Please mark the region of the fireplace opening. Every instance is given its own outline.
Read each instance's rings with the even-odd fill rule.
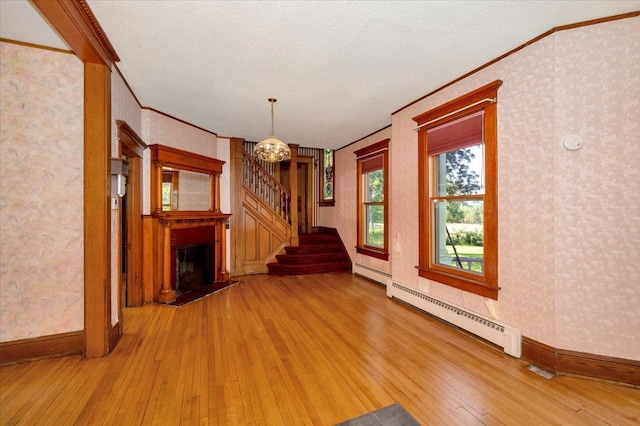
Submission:
[[[211,284],[215,281],[214,277],[215,267],[215,247],[213,243],[208,242],[200,244],[183,246],[176,248],[176,265],[175,284],[176,296],[190,292]]]

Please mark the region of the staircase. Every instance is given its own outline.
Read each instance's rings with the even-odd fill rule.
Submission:
[[[339,236],[334,230],[321,230],[321,232],[309,233],[299,235],[299,246],[292,247],[292,246],[285,247],[286,254],[276,255],[277,262],[267,264],[270,275],[293,275],[314,274],[330,272],[351,272],[351,262]]]

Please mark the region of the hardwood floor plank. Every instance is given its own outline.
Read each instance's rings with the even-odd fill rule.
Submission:
[[[385,288],[344,272],[293,277],[246,276],[236,285],[179,308],[153,304],[124,310],[124,335],[111,356],[85,361],[78,356],[37,361],[0,367],[0,423],[13,425],[50,424],[331,425],[398,402],[420,423],[429,425],[592,424],[638,425],[640,421],[640,389],[571,377],[541,378],[524,368],[527,364],[399,302],[387,298]]]

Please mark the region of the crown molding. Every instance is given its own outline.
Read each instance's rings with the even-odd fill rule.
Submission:
[[[32,4],[59,35],[71,48],[76,55],[84,62],[103,64],[111,68],[120,59],[101,26],[85,0],[31,0]]]

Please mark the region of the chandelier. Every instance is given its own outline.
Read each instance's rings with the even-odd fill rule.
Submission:
[[[271,133],[267,138],[259,142],[254,148],[253,155],[260,159],[269,162],[277,162],[289,160],[291,157],[291,151],[288,145],[274,136],[274,121],[273,104],[277,101],[274,97],[267,100],[271,103]]]

